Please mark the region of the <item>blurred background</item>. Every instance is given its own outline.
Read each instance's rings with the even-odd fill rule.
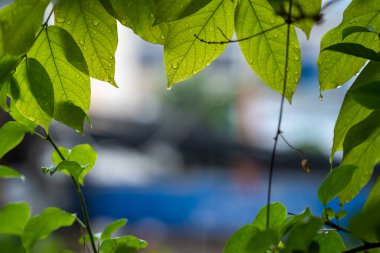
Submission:
[[[95,232],[100,231],[111,221],[125,216],[129,222],[120,234],[132,234],[149,241],[150,247],[142,252],[171,253],[220,253],[228,237],[241,226],[251,222],[260,208],[265,205],[270,157],[277,125],[281,96],[265,86],[251,70],[241,54],[238,44],[230,44],[221,57],[195,77],[167,90],[162,46],[146,43],[127,28],[119,26],[119,44],[116,56],[116,79],[119,89],[92,79],[92,105],[90,111],[92,127],[87,129],[84,136],[55,122],[51,129],[52,136],[58,144],[71,148],[80,143],[90,143],[98,153],[97,163],[86,179],[84,190]],[[320,183],[330,169],[329,158],[333,135],[333,129],[347,86],[323,93],[323,99],[320,98],[316,60],[319,53],[319,43],[322,35],[341,21],[341,11],[350,1],[340,0],[329,7],[324,14],[323,22],[314,28],[308,41],[302,32],[297,31],[301,41],[302,59],[302,76],[291,105],[286,102],[282,129],[286,140],[305,154],[301,155],[293,150],[280,139],[274,176],[272,201],[282,201],[292,213],[301,212],[308,205],[316,215],[321,215],[322,207],[318,201],[316,193]],[[51,164],[52,146],[33,136],[28,136],[18,148],[11,152],[0,161],[21,171],[27,177],[25,182],[10,180],[0,182],[0,205],[12,201],[27,201],[32,204],[33,213],[37,213],[48,206],[58,206],[68,211],[80,213],[79,202],[69,178],[56,174],[51,177],[40,173],[40,167]],[[69,241],[51,238],[42,247],[57,247],[62,244],[70,248],[80,250],[74,239],[80,237],[80,229],[62,229]],[[365,200],[360,196],[346,208],[357,208]],[[311,172],[304,171],[300,161],[307,158]],[[6,121],[6,115],[2,112],[1,121]]]

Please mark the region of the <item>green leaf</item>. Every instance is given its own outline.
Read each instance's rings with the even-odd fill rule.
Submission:
[[[184,0],[180,1],[172,0],[155,0],[156,10],[156,19],[155,23],[158,24],[163,22],[174,21],[184,18],[191,15],[195,13],[212,1],[210,0]]]
[[[229,0],[213,0],[211,3],[196,13],[186,18],[176,21],[170,23],[168,35],[165,42],[164,49],[164,63],[168,80],[168,87],[171,88],[174,84],[192,77],[206,67],[222,53],[226,45],[216,45],[210,44],[200,41],[200,39],[211,41],[222,41],[232,37],[234,30],[233,14],[235,5],[233,1]]]
[[[22,179],[20,180],[24,181],[24,178],[25,179],[23,175],[17,171],[7,166],[0,165],[0,178],[13,178]]]
[[[129,236],[124,236],[116,238],[104,240],[101,245],[100,250],[100,252],[107,253],[137,253],[139,249],[141,249],[146,248],[148,244],[144,241],[133,236],[127,235]]]
[[[285,221],[287,216],[287,212],[286,207],[282,204],[278,202],[270,204],[270,220],[269,218],[270,223],[269,228],[272,229],[277,229],[281,227]],[[252,224],[258,228],[262,231],[267,229],[266,225],[267,219],[267,205],[260,210]]]
[[[223,253],[260,253],[264,252],[272,245],[278,243],[279,239],[279,235],[271,230],[260,231],[256,226],[250,224],[244,226],[231,236],[228,240],[224,248]]]
[[[314,239],[319,245],[319,252],[328,253],[339,253],[343,252],[346,248],[343,240],[341,236],[337,232],[333,231],[329,231],[328,233],[322,233],[317,235]]]
[[[69,161],[65,160],[66,161],[62,161],[57,167],[56,170],[60,171],[65,174],[69,175],[74,178],[78,183],[79,181],[79,179],[84,170],[78,163],[73,161]]]
[[[241,50],[246,60],[255,73],[264,81],[264,83],[276,91],[282,93],[283,90],[285,71],[284,67],[286,58],[285,54],[287,46],[287,26],[281,17],[276,15],[270,4],[265,0],[240,0],[238,4],[235,16],[235,20],[236,34],[238,39],[245,39],[257,34],[257,36],[239,42]],[[286,98],[290,101],[294,92],[299,79],[301,70],[300,49],[294,28],[290,27],[290,39],[287,78],[285,93]]]
[[[38,215],[32,217],[26,225],[23,233],[22,234],[22,241],[23,245],[27,252],[31,250],[38,240],[41,240],[47,237],[54,231],[62,227],[70,226],[74,223],[75,219],[73,215],[62,210],[58,208],[51,207],[46,209]]]
[[[373,207],[375,207],[379,205],[380,201],[380,177],[378,177],[373,185],[369,195],[363,207],[363,210],[367,210]]]
[[[307,38],[309,38],[311,30],[314,25],[316,17],[318,16],[321,10],[321,6],[322,2],[321,0],[310,0],[306,1],[300,0],[292,0],[292,17],[293,23],[291,24],[298,27],[306,34]],[[272,6],[278,15],[282,16],[285,19],[287,19],[289,14],[288,15],[289,5],[289,0],[269,0],[269,2]]]
[[[52,165],[50,166],[45,166],[41,167],[41,171],[44,175],[45,174],[49,173],[51,177],[57,170],[57,166],[56,165]]]
[[[303,223],[306,219],[308,219],[313,216],[309,208],[306,208],[302,213],[294,215],[289,216],[285,221],[282,227],[282,229],[281,234],[284,235],[288,233],[295,225],[299,223]]]
[[[13,96],[17,110],[26,118],[35,123],[38,124],[48,131],[52,117],[54,113],[54,94],[53,85],[48,74],[42,65],[36,60],[32,58],[27,58],[24,62],[19,65],[14,75],[14,76],[17,81],[14,86],[19,88],[19,96]]]
[[[54,151],[52,154],[52,160],[54,165],[58,165],[59,164],[63,161],[57,151]],[[59,147],[58,148],[60,152],[66,160],[68,158],[69,154],[72,151],[62,146],[61,146]]]
[[[318,193],[318,197],[322,204],[325,204],[330,201],[334,199],[347,185],[351,180],[355,171],[358,167],[354,165],[342,165],[332,170],[328,176],[324,180],[319,188]]]
[[[353,0],[344,12],[343,19],[340,25],[326,33],[322,39],[321,44],[321,52],[318,59],[318,63],[320,86],[321,90],[333,89],[345,83],[361,69],[366,60],[352,56],[324,50],[327,47],[341,42],[343,29],[353,26],[362,26],[366,27],[371,26],[375,30],[380,30],[380,2],[376,0],[368,0],[365,5],[361,0]],[[358,33],[350,36],[345,39],[345,42],[356,43],[376,51],[380,50],[379,38],[375,34],[365,33]]]
[[[9,78],[10,74],[13,70],[15,67],[18,60],[18,58],[9,54],[3,53],[1,49],[1,48],[0,49],[0,91],[2,90],[2,86],[7,79]],[[2,39],[1,38],[1,32],[0,34],[0,46],[1,47]],[[0,106],[2,101],[1,102],[0,100]]]
[[[63,1],[59,1],[57,5],[54,6],[55,20],[55,24],[58,26],[63,28],[71,34],[73,38],[80,47],[87,62],[90,76],[94,78],[108,82],[115,86],[117,85],[114,80],[115,64],[114,56],[116,51],[118,41],[116,20],[106,12],[100,1],[86,0],[76,1],[78,0],[67,0]]]
[[[45,10],[50,1],[46,0],[17,0],[0,10],[0,28],[2,39],[3,51],[15,55],[20,55],[28,51],[28,50],[32,45],[35,39],[36,32],[40,29],[42,22]]]
[[[35,129],[36,129],[37,125],[36,123],[28,119],[21,114],[16,107],[14,102],[11,99],[9,109],[9,113],[14,120],[19,123],[26,128],[28,132],[33,133],[34,133]]]
[[[380,55],[375,51],[369,48],[365,47],[360,44],[354,43],[339,43],[327,47],[322,50],[325,50],[343,53],[345,54],[363,58],[371,60],[380,61]]]
[[[380,103],[379,99],[380,95],[380,80],[376,81],[375,81],[364,84],[361,86],[357,88],[351,90],[351,94],[354,99],[359,103],[364,106],[370,109],[380,109]]]
[[[343,143],[347,133],[351,127],[355,125],[366,118],[373,110],[368,109],[360,104],[352,98],[351,91],[368,83],[373,81],[380,80],[380,72],[377,70],[380,69],[380,63],[375,61],[370,61],[357,78],[346,95],[342,106],[340,110],[334,130],[334,137],[331,158],[331,162],[335,153],[339,150],[343,150]]]
[[[9,121],[3,125],[0,129],[0,158],[1,158],[7,153],[15,147],[23,140],[25,133],[25,128],[18,123],[14,121]]]
[[[351,232],[353,236],[361,240],[365,240],[369,242],[378,242],[380,239],[380,218],[378,209],[378,205],[375,205],[368,208],[355,215],[351,220],[349,226]]]
[[[323,212],[323,218],[327,220],[331,220],[335,218],[335,211],[334,213],[333,209],[329,208],[325,208],[325,210]]]
[[[30,217],[30,208],[28,204],[23,202],[18,203],[11,203],[6,205],[0,209],[0,234],[19,235],[23,233],[24,228]]]
[[[348,36],[355,33],[364,33],[362,32],[373,33],[378,34],[378,33],[369,28],[361,26],[352,26],[345,28],[342,32],[342,40],[343,40]]]
[[[161,25],[154,25],[155,19],[154,15],[156,10],[154,0],[142,0],[138,1],[134,0],[101,0],[101,1],[108,12],[110,14],[115,18],[120,21],[121,24],[132,29],[134,33],[138,35],[143,39],[149,42],[159,44],[164,44],[165,38]]]
[[[374,167],[380,160],[380,157],[378,151],[380,148],[380,111],[373,111],[368,117],[350,129],[347,134],[343,145],[344,147],[344,155],[341,164],[354,164],[358,167],[354,173],[349,184],[346,185],[344,190],[338,196],[341,204],[345,204],[354,198],[362,188],[370,179],[372,175]]]
[[[336,220],[344,218],[347,214],[347,211],[343,210],[339,210],[335,215],[335,219],[338,219]]]
[[[71,163],[64,164],[64,166],[69,165],[67,166],[73,165],[73,172],[77,177],[78,181],[82,186],[85,177],[91,170],[95,164],[97,158],[97,154],[89,144],[82,144],[76,146],[71,150],[69,150],[64,147],[59,147],[59,149],[63,155],[65,159],[70,162],[74,162],[78,165]],[[55,150],[52,154],[53,165],[59,165],[63,162],[61,158]],[[78,164],[81,169],[80,174],[79,171]]]
[[[49,74],[53,84],[54,92],[54,113],[53,118],[81,132],[83,131],[83,123],[89,108],[90,102],[90,82],[88,74],[88,70],[86,62],[79,48],[69,33],[57,26],[50,26],[42,32],[28,54],[29,57],[32,57],[39,61]],[[73,118],[70,113],[73,109]]]
[[[323,223],[321,219],[312,217],[303,222],[295,225],[290,232],[288,237],[285,243],[285,252],[308,252],[309,247],[320,228],[322,227]]]
[[[107,226],[103,231],[101,235],[101,239],[103,240],[110,239],[112,234],[113,233],[117,230],[124,226],[126,224],[127,220],[128,219],[119,219],[115,221],[108,225]]]

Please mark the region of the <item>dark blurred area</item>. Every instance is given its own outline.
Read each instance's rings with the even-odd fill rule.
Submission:
[[[235,44],[229,45],[224,54],[209,67],[192,79],[177,85],[167,92],[162,59],[162,48],[142,41],[129,30],[119,27],[119,46],[116,59],[116,80],[120,88],[116,88],[93,79],[92,106],[90,110],[92,129],[88,125],[84,136],[55,122],[50,129],[51,135],[59,145],[71,148],[78,144],[89,142],[98,153],[97,163],[85,181],[84,191],[91,217],[96,231],[101,231],[109,221],[124,217],[128,219],[128,223],[121,233],[135,235],[148,241],[150,245],[144,252],[166,253],[221,252],[226,239],[241,226],[251,222],[260,208],[265,205],[268,182],[268,171],[280,104],[280,95],[270,90],[252,73]],[[289,212],[299,213],[308,205],[315,214],[321,214],[322,208],[318,201],[316,193],[320,183],[330,169],[329,156],[332,143],[333,128],[345,91],[345,87],[324,94],[324,100],[320,102],[316,62],[321,35],[341,21],[337,11],[347,5],[348,1],[341,1],[326,13],[324,23],[313,30],[310,42],[300,33],[303,62],[302,77],[291,105],[286,104],[284,113],[283,136],[294,148],[301,150],[302,154],[280,140],[276,159],[271,201],[280,201],[286,205]],[[71,212],[81,213],[74,187],[66,176],[56,174],[52,176],[40,174],[40,167],[51,164],[52,147],[46,142],[35,136],[28,135],[20,145],[4,157],[0,162],[19,170],[26,178],[25,182],[10,180],[0,182],[0,205],[12,201],[29,201],[35,214],[48,206],[57,206]],[[62,230],[67,240],[63,241],[54,236],[42,246],[46,252],[54,252],[55,247],[63,246],[79,250],[83,249],[74,241],[80,236],[79,227]],[[360,196],[346,208],[356,209],[365,200]],[[301,165],[302,159],[307,159],[310,171],[306,172]],[[18,239],[0,238],[0,246]],[[10,118],[1,111],[0,118],[1,125]]]

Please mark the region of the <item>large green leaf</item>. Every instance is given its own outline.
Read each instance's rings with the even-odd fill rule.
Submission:
[[[79,48],[69,33],[57,26],[50,26],[44,30],[32,47],[28,55],[38,60],[48,72],[54,88],[54,119],[55,119],[81,132],[83,131],[83,123],[89,108],[90,102],[90,82],[88,74],[88,70],[86,62]]]
[[[363,86],[365,84],[374,81],[380,80],[380,72],[378,71],[380,68],[380,62],[370,61],[357,78],[346,95],[338,116],[337,121],[335,125],[334,132],[334,137],[332,150],[331,157],[331,162],[333,158],[335,153],[340,150],[343,150],[343,142],[349,129],[353,126],[361,121],[367,117],[372,111],[363,106],[352,98],[351,91]]]
[[[22,234],[22,243],[27,253],[31,250],[38,240],[42,240],[48,236],[54,231],[62,227],[69,226],[73,224],[75,220],[75,216],[62,210],[58,208],[51,207],[47,208],[42,212],[40,214],[33,217],[28,221]]]
[[[287,216],[287,212],[286,207],[282,204],[278,202],[270,204],[270,216],[269,214],[270,220],[269,218],[270,223],[269,228],[272,229],[277,229],[281,227],[285,221]],[[262,231],[267,229],[266,222],[267,224],[267,205],[260,210],[252,224],[258,228]]]
[[[357,168],[355,165],[343,165],[338,167],[331,171],[329,175],[325,178],[320,187],[318,191],[318,197],[322,204],[325,204],[330,201],[334,199],[347,185],[351,181],[353,174]]]
[[[127,235],[128,236],[117,237],[119,238],[108,239],[103,241],[100,248],[100,252],[105,253],[138,253],[139,249],[141,249],[146,248],[148,244],[144,241],[137,238],[133,236]]]
[[[27,52],[34,42],[36,33],[41,27],[42,22],[45,10],[50,1],[46,0],[17,0],[0,10],[0,31],[2,34],[2,43],[4,52],[16,55],[19,55]]]
[[[376,0],[353,0],[345,10],[343,20],[340,25],[326,33],[322,39],[321,44],[321,52],[318,59],[318,63],[320,86],[322,90],[333,89],[345,83],[361,69],[366,60],[352,56],[336,52],[322,51],[327,47],[331,45],[336,44],[342,41],[342,34],[343,30],[351,26],[362,26],[367,27],[371,26],[375,30],[380,30],[380,2]],[[345,38],[345,42],[356,43],[361,44],[366,47],[376,51],[380,51],[380,45],[378,36],[376,34],[366,33],[355,33]]]
[[[357,88],[351,90],[351,95],[357,102],[366,107],[370,109],[380,109],[380,99],[379,101],[380,93],[380,80],[376,81],[375,81],[367,83]]]
[[[107,226],[103,231],[101,235],[101,239],[103,240],[110,239],[112,234],[113,233],[125,225],[127,221],[127,219],[119,219],[113,222],[108,225]]]
[[[201,39],[214,42],[226,40],[225,36],[231,38],[234,31],[234,25],[233,16],[235,4],[230,0],[214,0],[202,9],[189,17],[176,21],[170,23],[168,35],[165,42],[164,49],[164,62],[168,80],[168,87],[170,88],[176,83],[188,79],[203,69],[207,66],[222,53],[226,45],[207,44],[199,40]]]
[[[19,203],[11,203],[6,205],[0,209],[0,234],[21,235],[23,232],[25,226],[29,219],[30,215],[30,206],[26,203],[23,202]]]
[[[76,1],[78,0],[64,0],[59,2],[54,8],[55,18],[55,24],[69,32],[80,47],[87,62],[90,76],[100,80],[106,81],[116,86],[114,79],[115,65],[115,61],[114,56],[116,51],[118,39],[117,38],[117,29],[116,20],[106,12],[100,1],[86,0]]]
[[[257,36],[239,42],[241,50],[246,60],[250,66],[263,81],[267,85],[278,92],[282,93],[283,89],[285,73],[286,49],[289,46],[287,78],[285,93],[286,98],[290,101],[295,90],[300,77],[301,67],[300,49],[294,27],[290,27],[290,44],[287,45],[287,25],[281,25],[285,23],[281,17],[276,14],[270,4],[265,0],[242,0],[238,2],[235,17],[235,22],[237,38],[242,39],[258,34]]]
[[[17,171],[7,166],[0,165],[0,178],[15,178],[19,179],[24,180],[24,176],[20,173]]]
[[[14,121],[10,121],[6,123],[0,128],[0,158],[1,158],[7,153],[15,147],[23,140],[25,133],[26,129],[18,123]]]
[[[346,247],[341,236],[337,232],[333,231],[329,231],[328,233],[321,233],[317,235],[314,239],[319,245],[319,252],[324,253],[340,253],[344,251]]]
[[[285,248],[284,252],[310,252],[309,247],[320,228],[322,227],[323,223],[321,219],[313,217],[310,218],[301,223],[296,224],[291,230],[287,239],[285,243]]]
[[[229,238],[224,248],[223,253],[261,253],[266,251],[271,245],[276,243],[279,239],[279,235],[271,230],[267,230],[261,231],[255,226],[250,224],[242,227]]]
[[[156,10],[156,19],[155,23],[158,24],[164,22],[173,21],[181,19],[195,13],[196,12],[208,4],[212,0],[183,0],[179,1],[175,0],[155,0]]]
[[[19,97],[13,97],[15,101],[15,105],[18,111],[26,118],[40,125],[47,131],[54,113],[54,94],[53,85],[48,74],[42,65],[36,60],[32,58],[28,58],[19,65],[14,75],[19,89]]]
[[[155,19],[154,15],[156,10],[154,0],[138,0],[140,1],[132,0],[101,0],[104,6],[111,15],[120,21],[121,24],[132,29],[134,33],[138,35],[143,39],[149,42],[159,44],[163,44],[165,40],[165,36],[162,30],[160,25],[154,25]]]
[[[380,111],[375,110],[367,118],[351,128],[348,132],[344,141],[344,154],[342,164],[353,164],[358,166],[349,184],[347,184],[344,190],[338,196],[342,205],[353,199],[370,179],[372,175],[374,167],[380,160],[380,156],[378,151],[380,148]]]

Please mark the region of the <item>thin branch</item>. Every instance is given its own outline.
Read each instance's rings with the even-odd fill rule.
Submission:
[[[96,247],[94,238],[90,223],[88,210],[86,204],[83,193],[79,184],[75,178],[71,177],[72,180],[76,188],[77,194],[79,198],[84,218],[85,218],[85,223],[86,223],[85,227],[89,235],[93,252],[96,253],[98,252],[97,247]],[[58,147],[49,134],[46,134],[46,138],[45,139],[50,142],[50,143],[58,154],[62,160],[62,161],[67,160],[59,149]]]
[[[324,224],[329,227],[336,229],[338,231],[345,232],[343,233],[351,234],[351,231],[343,227],[342,227],[335,223],[330,221],[324,221]]]
[[[274,143],[271,158],[269,172],[268,184],[267,199],[266,228],[269,229],[270,219],[270,209],[271,197],[272,183],[276,153],[278,141],[278,138],[281,133],[281,125],[282,121],[284,104],[285,100],[285,95],[287,83],[287,77],[289,57],[290,37],[290,32],[291,24],[288,22],[287,27],[286,47],[285,58],[284,73],[283,88],[281,97],[281,101],[278,122],[276,134],[274,138]],[[289,10],[288,17],[290,20],[291,14],[293,1],[291,0],[289,2]]]
[[[367,250],[375,248],[380,248],[380,242],[375,242],[377,243],[365,243],[364,245],[356,247],[357,248],[353,248],[349,250],[344,251],[341,253],[353,253]]]

